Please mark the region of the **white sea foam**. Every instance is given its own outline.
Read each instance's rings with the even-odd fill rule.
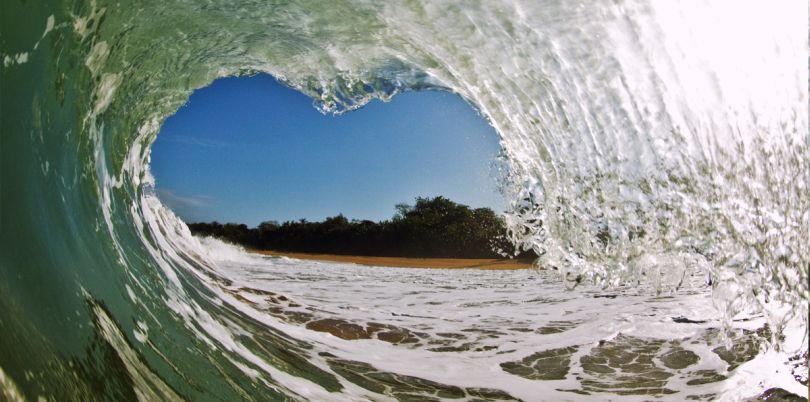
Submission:
[[[711,291],[701,278],[689,278],[681,290],[658,296],[648,288],[621,288],[608,291],[587,287],[568,291],[560,287],[555,274],[536,270],[501,271],[389,268],[278,258],[242,253],[239,249],[222,242],[206,239],[221,274],[229,279],[228,287],[212,286],[221,298],[247,315],[343,359],[367,363],[383,371],[412,376],[461,387],[481,387],[502,389],[523,400],[604,400],[604,393],[585,396],[559,390],[580,388],[575,377],[585,376],[578,360],[602,343],[621,336],[675,342],[700,357],[699,363],[671,379],[669,385],[677,394],[655,396],[661,400],[681,400],[687,395],[720,393],[720,400],[734,400],[755,395],[770,386],[779,386],[801,395],[802,387],[793,378],[787,360],[791,353],[771,350],[761,354],[727,374],[726,365],[711,348],[719,347],[719,336],[692,343],[721,324],[721,315],[711,305]],[[406,344],[393,345],[376,339],[344,340],[329,334],[313,331],[267,314],[263,310],[271,305],[261,291],[284,296],[296,304],[287,310],[313,314],[312,320],[330,319],[363,325],[371,322],[388,324],[422,333],[429,340],[417,346]],[[510,374],[501,369],[501,364],[520,360],[534,353],[569,346],[577,347],[566,379],[547,381],[533,381]],[[698,370],[711,370],[731,377],[727,381],[697,386],[686,386],[684,376]],[[755,315],[734,323],[735,329],[760,329],[767,321],[761,316]],[[796,324],[788,330],[789,350],[795,352],[802,343],[801,326]],[[572,322],[570,327],[558,333],[544,333],[540,328]],[[439,346],[458,346],[470,344],[468,350],[430,351]],[[647,400],[650,396],[628,396],[626,400]],[[367,390],[350,396],[367,398]],[[684,318],[695,322],[675,322]]]

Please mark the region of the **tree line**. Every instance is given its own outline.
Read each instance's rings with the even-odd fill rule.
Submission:
[[[396,213],[391,219],[379,222],[367,220],[350,220],[341,214],[327,218],[321,222],[310,222],[304,219],[280,223],[273,221],[264,222],[254,228],[248,228],[245,224],[225,223],[194,223],[187,225],[194,234],[215,237],[250,248],[264,250],[352,255],[433,258],[501,258],[505,256],[523,258],[535,257],[531,252],[518,253],[506,236],[506,226],[502,218],[489,208],[471,208],[466,205],[456,203],[442,196],[430,198],[417,197],[414,205],[396,204]]]

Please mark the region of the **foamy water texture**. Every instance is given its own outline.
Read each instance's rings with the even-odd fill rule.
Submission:
[[[0,14],[2,142],[0,149],[0,387],[4,399],[93,400],[466,400],[743,399],[775,386],[802,395],[806,371],[810,219],[807,39],[808,7],[800,2],[674,1],[636,0],[574,4],[551,1],[365,1],[304,2],[148,0],[139,3],[72,0],[44,2],[9,0]],[[506,216],[512,242],[538,252],[543,272],[422,271],[355,267],[261,258],[197,238],[155,197],[148,153],[162,122],[199,89],[219,77],[266,72],[312,98],[315,107],[325,113],[344,113],[407,90],[448,90],[465,98],[499,133],[504,156],[501,189],[510,202]]]
[[[710,288],[688,277],[690,284],[676,292],[658,295],[648,289],[622,287],[608,291],[586,286],[568,292],[560,287],[556,275],[536,270],[504,271],[419,269],[372,267],[259,256],[234,255],[234,247],[206,239],[228,284],[214,283],[220,298],[270,327],[306,340],[314,346],[310,358],[353,380],[359,386],[347,394],[349,400],[376,399],[379,393],[398,399],[463,398],[538,400],[602,400],[622,397],[627,400],[738,400],[758,394],[764,383],[803,394],[805,388],[793,378],[805,372],[790,361],[790,354],[765,347],[770,331],[762,315],[741,317],[734,322],[734,346],[728,349],[719,340],[720,315],[711,306]],[[792,327],[787,341],[796,349],[803,339],[801,327]]]

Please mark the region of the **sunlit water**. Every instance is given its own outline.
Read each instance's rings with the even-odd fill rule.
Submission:
[[[806,358],[790,359],[806,351],[810,218],[807,94],[807,7],[799,2],[632,1],[577,5],[551,1],[467,2],[437,1],[369,2],[161,1],[140,2],[70,1],[42,4],[3,2],[1,54],[2,98],[0,290],[0,381],[5,399],[109,399],[320,400],[460,398],[549,400],[572,399],[739,399],[776,386],[802,394],[791,365],[806,367]],[[415,271],[334,266],[248,257],[200,242],[154,197],[148,150],[164,120],[195,90],[221,76],[267,72],[311,97],[323,112],[345,112],[406,90],[438,89],[454,91],[475,106],[500,134],[504,157],[501,187],[511,203],[507,216],[513,242],[538,251],[544,272]]]
[[[311,342],[310,358],[348,377],[361,388],[352,388],[349,399],[374,399],[373,391],[401,399],[455,398],[480,396],[486,399],[557,400],[605,400],[605,393],[618,394],[629,400],[667,399],[672,400],[742,399],[756,394],[763,384],[784,387],[800,394],[803,389],[793,377],[806,372],[787,354],[768,349],[762,344],[770,335],[762,315],[739,317],[735,322],[734,346],[728,350],[718,339],[719,313],[711,307],[710,288],[693,277],[677,292],[657,295],[649,289],[623,287],[606,291],[586,286],[570,291],[561,288],[556,274],[531,269],[515,271],[445,270],[373,267],[241,254],[236,248],[211,240],[204,241],[227,283],[213,282],[220,298],[268,326]],[[801,327],[789,330],[793,348],[802,340]]]

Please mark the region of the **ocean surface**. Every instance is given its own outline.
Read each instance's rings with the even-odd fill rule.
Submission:
[[[574,3],[557,1],[339,1],[169,0],[136,2],[7,0],[0,17],[0,400],[49,400],[745,400],[773,387],[806,396],[810,251],[810,137],[808,133],[807,6],[801,2],[643,1]],[[163,121],[185,103],[192,92],[219,77],[268,73],[313,99],[313,106],[324,113],[349,113],[376,98],[386,100],[404,91],[443,90],[459,94],[490,122],[500,136],[503,155],[500,188],[510,203],[506,216],[512,242],[539,255],[536,271],[425,270],[366,267],[255,256],[215,240],[198,238],[156,197],[149,165],[150,148]]]

